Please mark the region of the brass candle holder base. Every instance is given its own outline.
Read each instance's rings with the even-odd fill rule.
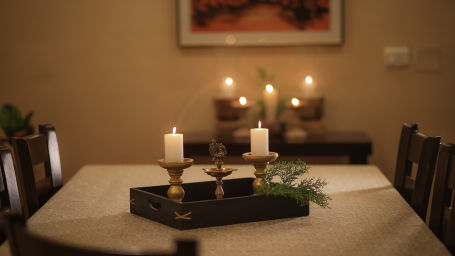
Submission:
[[[274,161],[279,157],[278,153],[274,152],[269,152],[269,155],[263,156],[259,156],[253,155],[250,152],[242,154],[243,159],[251,163],[253,163],[255,170],[254,174],[256,177],[252,184],[254,192],[256,192],[259,187],[263,186],[264,182],[263,178],[265,173],[265,169],[266,169],[269,163]]]
[[[222,186],[223,183],[222,178],[232,174],[233,171],[237,171],[237,169],[229,168],[203,168],[204,172],[209,175],[216,178],[216,182],[217,186],[215,191],[215,195],[217,199],[222,199],[224,195],[224,192]]]
[[[300,103],[296,106],[289,105],[289,108],[292,109],[297,120],[308,121],[321,120],[323,116],[324,110],[324,98],[300,98]]]
[[[185,191],[181,185],[183,182],[181,178],[184,170],[185,169],[193,165],[194,160],[190,158],[184,158],[184,162],[165,162],[164,159],[159,159],[157,162],[162,168],[167,169],[168,173],[171,178],[169,181],[170,185],[169,190],[168,188],[167,194],[168,198],[176,202],[181,202],[185,195]]]

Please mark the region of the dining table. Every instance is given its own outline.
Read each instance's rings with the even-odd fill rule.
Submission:
[[[169,177],[166,171],[156,164],[148,165],[87,165],[82,168],[43,206],[27,221],[27,227],[33,232],[50,239],[75,246],[94,248],[108,248],[112,250],[172,250],[176,239],[197,239],[199,255],[235,256],[244,255],[450,255],[450,253],[394,188],[378,167],[371,165],[316,165],[310,166],[309,176],[325,179],[328,183],[323,191],[331,197],[328,208],[322,208],[310,202],[310,216],[287,218],[187,230],[182,231],[130,213],[130,188],[168,184]],[[194,165],[184,171],[182,178],[185,183],[203,181],[215,181],[201,170],[211,165]],[[227,179],[253,177],[254,169],[252,165],[227,165],[239,169]],[[7,241],[0,248],[0,255],[10,255]]]

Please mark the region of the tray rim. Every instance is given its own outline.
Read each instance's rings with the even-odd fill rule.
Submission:
[[[231,197],[220,199],[214,199],[202,200],[194,201],[180,202],[176,202],[164,196],[143,190],[140,189],[143,188],[148,188],[146,187],[140,187],[136,188],[130,188],[130,190],[140,190],[140,192],[155,196],[163,200],[169,201],[169,202],[181,205],[189,205],[197,203],[214,202],[221,202],[229,200],[242,199],[246,198],[263,197],[267,197],[264,195],[257,195],[255,194],[244,196]],[[280,197],[276,197],[274,198],[278,198]],[[149,186],[152,187],[154,186]]]
[[[282,199],[293,200],[287,197],[274,196],[270,196],[254,194],[244,196],[228,197],[229,198],[215,199],[217,198],[211,199],[194,201],[180,202],[176,202],[172,200],[167,197],[157,194],[143,190],[144,188],[157,187],[163,187],[170,186],[167,184],[163,184],[165,185],[146,186],[138,187],[133,187],[129,189],[132,190],[137,190],[143,193],[157,197],[162,200],[169,201],[170,203],[174,203],[177,205],[189,205],[210,202],[223,202],[229,200],[235,200],[248,198],[252,198],[263,197],[277,199]],[[207,180],[209,181],[201,181],[185,183],[183,184],[192,184],[212,182],[213,181]],[[230,180],[249,179],[254,180],[254,178],[252,177],[244,177],[242,178],[236,178],[228,179],[226,180]],[[308,205],[309,205],[309,202],[306,202],[303,204],[299,206],[301,207]],[[295,205],[298,205],[297,201]]]

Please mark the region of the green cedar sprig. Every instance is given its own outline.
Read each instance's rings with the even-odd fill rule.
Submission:
[[[309,168],[304,161],[299,160],[295,162],[278,161],[274,164],[269,166],[265,171],[264,181],[265,185],[258,188],[257,193],[269,196],[273,196],[291,198],[296,200],[298,204],[303,204],[311,201],[324,208],[328,208],[330,198],[327,194],[323,193],[323,188],[327,185],[326,181],[319,178],[310,177],[299,179],[301,175],[309,173]],[[273,177],[279,177],[281,182],[273,182]]]

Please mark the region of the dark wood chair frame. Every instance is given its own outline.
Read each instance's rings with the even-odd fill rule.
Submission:
[[[430,193],[433,180],[434,170],[441,138],[427,136],[418,132],[418,125],[404,123],[402,130],[399,145],[398,155],[397,159],[394,186],[422,219],[425,220],[427,212]],[[418,165],[417,172],[415,180],[411,179],[413,162]]]
[[[433,194],[430,212],[429,225],[430,229],[435,233],[454,255],[455,253],[455,144],[442,144],[440,147],[437,165],[433,190]]]
[[[7,147],[1,146],[0,147],[0,189],[1,211],[4,212],[6,211],[19,216],[23,216],[23,212],[19,193],[13,161],[11,152]],[[6,240],[6,235],[4,231],[3,223],[0,222],[0,243]]]
[[[187,240],[176,241],[177,247],[175,251],[171,253],[157,252],[117,252],[105,250],[81,248],[67,245],[41,237],[33,233],[28,231],[24,223],[23,219],[13,215],[5,214],[1,216],[5,223],[10,248],[12,256],[26,256],[30,255],[39,256],[116,256],[130,256],[134,255],[153,256],[165,255],[169,256],[173,255],[178,256],[192,256],[196,255],[197,249],[197,245],[195,241]]]
[[[34,166],[43,162],[46,174],[46,179],[50,179],[50,193],[53,194],[59,190],[63,184],[58,143],[55,128],[51,125],[47,124],[39,126],[39,133],[23,137],[12,138],[12,142],[16,156],[20,180],[22,184],[24,198],[27,218],[37,211],[47,200],[45,199],[40,199],[37,183],[35,181]]]
[[[0,196],[1,204],[2,208],[7,208],[13,214],[22,216],[23,213],[17,181],[11,151],[6,147],[0,145],[0,166],[1,170],[0,175]]]

